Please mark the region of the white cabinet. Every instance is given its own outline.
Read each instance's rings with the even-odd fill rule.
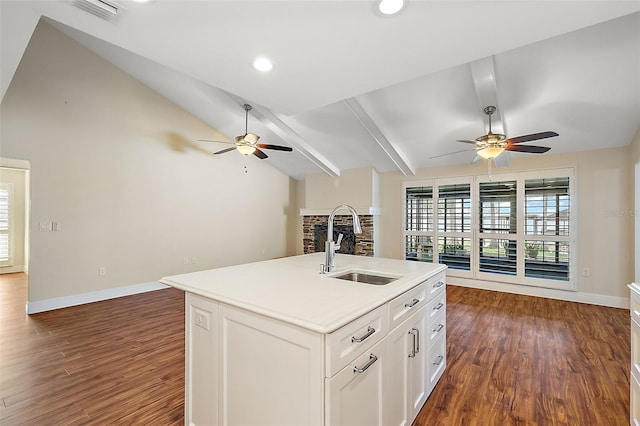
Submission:
[[[326,387],[325,424],[329,426],[351,425],[356,426],[381,426],[386,425],[383,416],[387,403],[385,399],[391,396],[387,389],[385,373],[387,369],[388,355],[387,338],[384,338],[365,353],[353,361],[352,365],[347,366],[333,377],[326,379]]]
[[[630,303],[631,325],[631,354],[630,358],[631,362],[630,371],[631,371],[630,384],[630,424],[633,426],[640,426],[640,335],[640,287],[636,284],[630,284]]]
[[[386,418],[385,425],[409,425],[417,415],[428,395],[427,350],[426,344],[428,335],[427,314],[426,306],[422,308],[389,334],[388,338],[390,357],[390,367],[388,372],[389,380],[389,392],[392,396]]]
[[[331,333],[324,334],[187,292],[186,299],[186,377],[185,424],[190,425],[329,425],[338,426],[409,425],[415,418],[444,369],[446,363],[445,324],[446,298],[443,272],[363,315]]]
[[[185,424],[206,426],[217,425],[323,425],[323,336],[313,332],[192,294],[186,293],[186,373]]]
[[[425,304],[410,302],[407,306],[413,303],[421,308],[415,311],[411,311],[402,323],[390,332],[388,339],[390,359],[388,375],[389,390],[391,395],[385,421],[389,425],[410,425],[416,417],[446,367],[446,295],[444,286],[438,283],[444,282],[444,276],[440,275],[419,286],[424,288],[418,294],[425,294]],[[393,310],[389,312],[393,320]],[[396,302],[392,300],[390,307]]]

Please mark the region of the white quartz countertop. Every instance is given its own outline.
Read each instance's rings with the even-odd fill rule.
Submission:
[[[336,254],[337,271],[329,274],[320,274],[320,264],[324,262],[324,253],[309,254],[165,277],[160,282],[192,293],[321,333],[330,333],[421,283],[426,279],[446,269],[445,265],[381,258]],[[349,270],[400,276],[397,280],[385,285],[374,285],[349,281],[330,277]]]

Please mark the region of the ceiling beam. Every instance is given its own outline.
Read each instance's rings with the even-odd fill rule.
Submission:
[[[259,105],[251,104],[252,108],[249,112],[252,116],[259,120],[262,124],[281,138],[285,142],[289,144],[323,171],[329,175],[335,177],[340,176],[340,169],[332,163],[325,157],[316,150],[272,111]],[[233,98],[241,106],[248,103],[241,98],[229,93],[229,96]]]
[[[415,175],[415,168],[396,150],[366,111],[364,109],[357,99],[352,97],[344,100],[344,101],[349,108],[376,142],[383,150],[405,176]]]
[[[488,106],[496,106],[496,111],[492,114],[491,121],[492,132],[497,133],[506,134],[506,127],[500,106],[498,102],[498,95],[493,56],[492,56],[469,63],[478,102],[482,109]],[[493,160],[497,167],[506,166],[510,165],[510,156],[508,152],[504,152]],[[489,120],[487,115],[483,113],[483,120],[486,131],[489,131]]]

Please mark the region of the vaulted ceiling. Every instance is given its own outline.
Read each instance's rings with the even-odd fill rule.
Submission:
[[[41,18],[231,138],[244,132],[244,103],[253,104],[248,130],[261,136],[261,142],[294,147],[294,153],[268,151],[270,164],[297,179],[318,171],[338,176],[341,170],[371,166],[382,172],[396,170],[410,176],[419,168],[468,163],[476,156],[472,150],[436,158],[432,157],[469,148],[455,139],[473,139],[485,133],[488,123],[481,110],[488,104],[498,106],[493,128],[514,136],[553,129],[561,135],[538,144],[549,146],[557,153],[628,145],[638,129],[640,117],[640,1],[410,1],[400,15],[383,16],[376,12],[376,2],[367,0],[341,1],[172,1],[157,0],[142,4],[124,0],[108,1],[120,7],[116,16],[104,20],[75,6],[78,0],[44,1],[0,1],[1,94],[5,93],[33,31]],[[250,64],[259,54],[272,58],[275,68],[267,74],[256,71]],[[228,146],[200,143],[212,152]],[[224,156],[215,156],[211,161],[224,161]],[[535,154],[508,153],[513,156]]]

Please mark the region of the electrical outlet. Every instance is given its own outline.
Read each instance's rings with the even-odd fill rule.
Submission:
[[[102,266],[100,267],[99,267],[98,271],[98,275],[101,276],[105,276],[106,274],[106,267]]]
[[[52,231],[56,232],[61,231],[61,226],[60,222],[53,222],[51,223],[52,229]]]
[[[39,230],[42,231],[52,231],[52,222],[40,222],[39,225]]]
[[[197,258],[196,257],[192,257],[191,259],[191,263],[194,264],[198,263],[197,262]]]
[[[584,277],[588,277],[590,274],[589,268],[583,268],[582,274]]]
[[[209,330],[209,326],[210,318],[209,313],[195,309],[195,325],[200,327],[206,330]]]
[[[188,265],[189,263],[189,259],[188,257],[184,257],[183,259],[183,263],[184,265]]]

